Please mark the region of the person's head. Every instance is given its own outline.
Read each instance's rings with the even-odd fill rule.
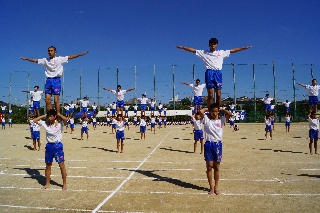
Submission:
[[[141,119],[145,119],[145,115],[143,115],[142,114]]]
[[[48,109],[47,115],[48,116],[46,116],[50,123],[54,123],[54,122],[56,119],[57,113],[55,109],[50,109],[49,111]]]
[[[286,100],[286,103],[288,103],[288,100]]]
[[[94,104],[95,105],[96,105],[95,101]]]
[[[316,111],[312,111],[310,117],[313,119],[317,118],[316,117]]]
[[[116,120],[118,121],[122,121],[123,119],[123,118],[122,114],[117,114],[117,116]]]
[[[317,80],[316,79],[312,79],[312,84],[314,87],[317,83]]]
[[[121,85],[117,85],[117,91],[120,91],[121,89]]]
[[[145,98],[147,96],[144,94],[142,94],[142,98]]]
[[[196,85],[200,85],[200,79],[196,79],[195,83],[196,81]]]
[[[200,120],[201,116],[200,117],[200,112],[197,112],[195,115],[195,119],[198,120]]]
[[[87,99],[86,95],[83,99],[83,100],[87,100]]]
[[[154,99],[150,99],[152,103],[153,100]]]
[[[289,117],[290,115],[289,111],[288,113],[287,111],[286,116]]]
[[[31,100],[33,100],[33,97],[31,97]]]
[[[34,86],[34,91],[37,92],[39,88],[39,86]]]
[[[269,96],[269,94],[266,94],[267,99]]]
[[[57,52],[56,49],[56,47],[52,46],[51,45],[48,49],[48,54],[50,59],[54,58]]]
[[[215,119],[218,115],[219,111],[219,105],[216,103],[214,103],[210,105],[209,108],[209,112],[211,117]]]
[[[217,38],[211,38],[209,41],[210,52],[211,51],[215,51],[218,45],[218,41]]]

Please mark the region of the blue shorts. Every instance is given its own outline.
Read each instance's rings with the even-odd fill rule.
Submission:
[[[309,96],[309,105],[317,105],[318,103],[318,96]]]
[[[47,163],[51,163],[53,162],[53,158],[55,158],[56,162],[64,162],[64,157],[63,144],[60,142],[56,142],[58,143],[47,143],[45,149],[45,162]]]
[[[133,121],[134,125],[138,124],[137,123],[137,121]]]
[[[286,121],[285,124],[285,126],[290,126],[290,122]]]
[[[272,125],[274,125],[274,121],[272,119],[271,124]]]
[[[158,125],[161,126],[162,124],[162,122],[158,122]]]
[[[271,105],[269,104],[265,104],[265,110],[270,111],[271,109],[270,110]]]
[[[165,121],[163,121],[164,125],[166,125],[168,123]]]
[[[222,144],[219,140],[219,142],[212,142],[206,141],[204,145],[204,157],[206,162],[214,161],[219,162],[221,162],[222,158]]]
[[[288,112],[290,111],[290,107],[285,107],[287,113]]]
[[[116,113],[116,109],[112,109],[112,115],[115,115]]]
[[[31,127],[29,127],[31,134],[33,132],[33,128]]]
[[[32,107],[29,108],[29,113],[33,113],[32,114],[34,113],[34,108]]]
[[[127,122],[126,121],[124,125],[126,126],[129,126],[129,123]]]
[[[81,130],[81,134],[86,133],[88,133],[88,127],[82,127]]]
[[[93,114],[96,114],[96,110],[93,110]]]
[[[128,110],[125,110],[125,113],[128,113]]]
[[[12,125],[12,122],[7,123],[10,125]]]
[[[134,113],[137,113],[137,110],[134,110]]]
[[[124,108],[124,101],[122,100],[123,101],[118,101],[116,102],[116,106],[120,108]]]
[[[202,98],[202,96],[194,96],[194,98],[193,102],[195,106],[199,106],[200,104],[200,107],[203,103]]]
[[[309,138],[312,140],[317,140],[318,138],[318,130],[310,129],[309,132]]]
[[[2,114],[5,114],[6,111],[4,110],[2,110]]]
[[[5,126],[6,123],[4,122],[2,122],[2,126]]]
[[[194,115],[195,111],[194,110],[190,110],[192,111],[192,115]]]
[[[70,128],[73,129],[74,129],[74,124],[70,124]]]
[[[61,78],[59,77],[56,77],[52,78],[48,78],[46,79],[45,90],[45,94],[58,95],[60,95],[61,89]]]
[[[140,107],[140,109],[145,111],[146,109],[146,104],[141,104]]]
[[[234,108],[229,110],[231,111],[230,112],[233,114],[234,114],[235,110]],[[223,114],[224,114],[224,113],[223,112]]]
[[[33,109],[40,109],[40,101],[33,101]]]
[[[112,124],[112,128],[115,129],[116,129],[116,124]]]
[[[205,78],[206,88],[209,89],[213,88],[216,89],[221,90],[222,88],[222,74],[220,70],[215,70],[207,69],[205,73]]]
[[[270,125],[266,125],[265,131],[268,132],[272,132],[272,126]]]
[[[39,139],[40,141],[40,131],[33,131],[32,134],[32,139],[34,140]]]
[[[151,127],[155,128],[153,127],[155,127],[155,123],[151,123]]]
[[[119,140],[125,140],[124,133],[124,131],[117,131],[116,134],[116,139]]]
[[[108,126],[110,123],[110,121],[107,121]]]
[[[107,115],[111,114],[110,113],[110,111],[107,111]]]
[[[87,111],[87,107],[82,107],[82,113],[86,113]]]
[[[71,114],[70,113],[70,110],[66,110],[65,113],[67,115]]]
[[[154,107],[150,107],[150,110],[153,111],[156,109]]]
[[[162,111],[162,109],[158,109],[158,112],[161,113]]]
[[[70,115],[72,113],[74,113],[74,108],[70,108],[69,111]]]
[[[96,126],[96,122],[93,122],[93,126]]]
[[[203,135],[203,131],[201,130],[195,130],[194,133],[194,139],[195,141],[202,140],[204,139]]]
[[[234,125],[234,121],[230,121],[230,126],[233,126]]]
[[[146,126],[140,126],[140,133],[144,133],[146,130]]]

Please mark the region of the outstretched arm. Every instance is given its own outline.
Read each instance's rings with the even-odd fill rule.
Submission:
[[[190,48],[182,46],[176,46],[176,48],[185,50],[189,52],[196,53],[196,49],[192,48]]]
[[[239,48],[234,48],[230,50],[230,53],[234,53],[244,50],[246,50],[252,47],[253,46],[247,46]]]
[[[103,88],[103,89],[108,91],[111,92],[112,92],[112,90],[108,88]]]
[[[30,91],[26,90],[21,91],[24,92],[30,93]]]
[[[131,88],[125,91],[128,92],[134,90],[135,90],[135,88]]]
[[[31,59],[23,57],[19,57],[23,60],[26,60],[31,62],[38,63],[38,59]]]
[[[86,55],[89,51],[87,51],[85,52],[80,54],[72,55],[68,56],[69,61],[71,59],[78,58],[78,57]]]
[[[306,87],[306,85],[298,83],[297,83],[299,86]]]
[[[189,87],[190,84],[186,82],[179,82],[182,84],[188,85]]]

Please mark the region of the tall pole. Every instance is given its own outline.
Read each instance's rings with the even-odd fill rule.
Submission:
[[[276,93],[276,77],[274,63],[272,60],[272,67],[274,82],[274,94],[275,106],[277,104]]]
[[[28,75],[27,86],[28,91],[30,91],[29,86],[30,88],[29,84],[30,86],[30,74],[28,71]],[[29,111],[27,108],[26,112],[27,110],[27,119],[29,116]],[[27,100],[29,100],[29,92],[27,92]]]
[[[296,119],[296,87],[295,82],[294,69],[294,65],[292,62],[292,71],[293,77],[292,75],[293,84],[294,96],[293,94],[294,98],[294,119]]]
[[[82,67],[80,70],[80,95],[79,99],[81,100],[82,94]]]
[[[10,80],[9,95],[9,109],[11,109],[11,99],[12,85],[12,71],[10,71]]]
[[[120,85],[119,84],[118,78],[119,72],[118,66],[116,69],[116,86]]]
[[[310,64],[311,71],[311,75],[312,79],[314,79],[313,70],[313,64]]]
[[[234,104],[236,104],[236,79],[234,65],[235,64],[231,63],[233,72],[233,77],[234,91]]]
[[[172,65],[172,73],[173,87],[173,99],[174,111],[175,109],[175,89],[174,74],[174,66],[176,65]]]
[[[192,67],[193,82],[194,80],[195,82],[195,64],[193,64]]]
[[[98,68],[98,109],[100,112],[100,68]]]
[[[255,122],[256,120],[256,84],[255,71],[254,62],[252,66],[253,71],[253,75],[254,87],[253,85],[254,93],[254,108]]]
[[[136,66],[134,66],[134,85],[135,91],[134,89],[135,93],[134,92],[135,100],[134,98],[135,102],[135,105],[137,105],[137,102],[136,97],[137,99],[136,93],[137,89],[136,88]]]
[[[154,65],[154,101],[156,101],[156,65]]]

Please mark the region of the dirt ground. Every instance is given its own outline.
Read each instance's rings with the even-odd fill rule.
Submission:
[[[45,181],[44,173],[45,165],[44,160],[45,132],[41,128],[42,151],[33,151],[28,125],[14,125],[12,129],[0,130],[0,212],[108,212],[320,212],[320,155],[310,155],[308,148],[308,123],[300,123],[291,125],[290,133],[286,133],[284,124],[276,124],[273,134],[273,140],[265,140],[264,131],[264,124],[240,124],[240,131],[232,132],[228,125],[224,127],[223,148],[223,157],[220,169],[220,196],[208,195],[208,186],[205,170],[205,163],[198,144],[197,154],[193,153],[193,137],[191,125],[181,126],[167,126],[167,128],[156,129],[156,134],[151,134],[149,129],[146,135],[146,140],[140,140],[139,128],[131,126],[129,131],[125,131],[126,140],[124,153],[116,154],[116,141],[110,127],[98,127],[95,131],[91,126],[89,132],[89,140],[80,140],[80,126],[76,127],[74,134],[69,134],[70,129],[64,130],[63,139],[67,172],[67,191],[61,191],[62,181],[60,171],[57,163],[53,163],[50,189],[42,190],[41,187]]]

